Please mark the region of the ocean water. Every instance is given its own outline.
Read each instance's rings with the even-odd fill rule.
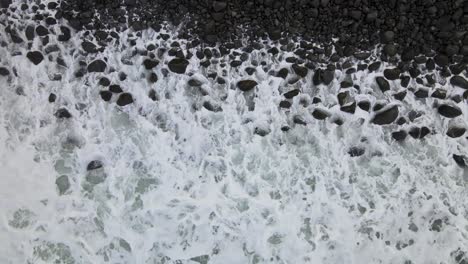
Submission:
[[[424,114],[412,124],[403,126],[426,125],[436,132],[419,141],[410,137],[402,144],[391,139],[390,132],[400,129],[395,125],[377,126],[370,123],[372,115],[358,108],[354,115],[341,112],[336,98],[340,81],[350,77],[336,70],[336,79],[330,86],[312,85],[312,73],[292,85],[267,73],[288,66],[282,59],[293,54],[286,52],[273,56],[255,50],[239,69],[214,65],[204,69],[194,55],[187,70],[192,76],[163,72],[164,65],[170,59],[166,53],[155,71],[160,79],[150,85],[140,56],[132,52],[152,43],[162,47],[170,43],[158,39],[155,32],[145,30],[134,48],[125,46],[128,32],[120,34],[120,43],[111,43],[102,54],[86,55],[79,49],[82,34],[75,34],[69,43],[59,45],[59,51],[46,55],[44,61],[36,67],[25,58],[26,44],[10,44],[0,48],[0,64],[8,66],[12,74],[0,78],[0,263],[7,263],[361,263],[458,263],[468,247],[468,216],[467,189],[468,173],[453,162],[451,154],[468,154],[466,138],[450,139],[444,134],[451,122],[467,125],[464,116],[450,122],[440,117],[432,106],[434,99],[416,100],[409,95],[402,103],[379,91],[374,81],[385,65],[377,73],[357,72],[352,78],[360,87],[358,98],[366,98],[372,103],[384,100],[398,105],[402,116],[414,109]],[[105,88],[98,85],[100,76],[105,76],[133,95],[135,103],[122,107],[116,105],[117,93],[106,103],[98,95]],[[109,72],[88,74],[80,78],[74,76],[81,60],[89,63],[94,57],[107,58]],[[278,108],[283,93],[295,88],[303,92],[294,98],[291,109]],[[259,83],[254,90],[245,93],[236,88],[237,80],[254,79]],[[329,108],[331,117],[324,121],[315,120],[310,113],[316,108]],[[248,76],[243,70],[254,61],[267,61],[267,66],[257,66],[254,75]],[[62,107],[68,108],[73,118],[60,120],[53,114]],[[211,71],[226,79],[226,84],[219,84],[206,77]],[[363,148],[365,152],[361,157],[351,157],[348,152],[351,147]],[[103,168],[87,171],[88,163],[94,160],[102,160]],[[202,87],[191,87],[186,83],[192,78],[202,81]],[[60,55],[69,67],[56,66],[55,60]],[[213,112],[203,107],[206,102],[223,111]],[[155,102],[147,96],[152,88],[159,99]],[[51,91],[58,96],[54,104],[47,101]],[[318,106],[310,103],[315,95],[323,100]],[[302,118],[308,125],[293,124],[294,118]],[[391,82],[392,90],[400,90],[399,81]],[[345,122],[340,127],[332,122],[337,117]],[[39,49],[42,43],[36,38],[32,49]],[[120,71],[127,73],[127,80],[119,81]],[[62,80],[54,81],[54,74],[61,74]],[[291,127],[286,133],[281,130],[285,124]],[[466,104],[461,103],[462,111],[467,114]],[[451,86],[452,95],[460,92]]]

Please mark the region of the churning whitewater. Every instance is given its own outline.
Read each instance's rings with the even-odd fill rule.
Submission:
[[[98,54],[85,57],[79,48],[83,32],[72,34],[70,42],[59,44],[36,66],[25,55],[29,50],[12,42],[0,48],[0,63],[9,65],[10,75],[0,77],[0,263],[233,263],[459,263],[468,245],[467,169],[453,163],[452,154],[467,155],[467,141],[444,135],[453,120],[441,119],[432,106],[435,99],[418,100],[413,97],[389,103],[405,115],[411,111],[425,113],[406,126],[428,126],[434,133],[423,139],[408,138],[405,142],[396,142],[391,133],[397,125],[381,126],[372,124],[373,114],[357,107],[352,115],[341,111],[336,96],[344,79],[358,85],[361,92],[354,97],[373,105],[390,96],[379,91],[374,78],[381,75],[386,63],[375,72],[360,71],[351,76],[337,70],[331,85],[314,85],[311,71],[304,79],[282,78],[269,73],[288,66],[283,59],[293,54],[283,50],[274,55],[264,50],[253,50],[242,66],[220,68],[218,64],[227,64],[228,56],[220,57],[217,63],[204,68],[196,55],[190,58],[186,74],[175,74],[162,66],[172,59],[166,54],[159,54],[160,65],[152,68],[157,77],[145,76],[143,57],[138,54],[151,44],[165,48],[169,42],[158,37],[157,33],[148,28],[136,39],[129,30],[119,33],[119,40]],[[81,76],[76,73],[95,60],[105,58],[107,73],[95,72]],[[284,99],[284,94],[297,88],[303,93],[289,97],[289,107],[277,107]],[[235,85],[246,79],[256,82],[255,88],[242,91]],[[115,83],[123,93],[104,92]],[[391,90],[399,90],[399,80],[391,83]],[[131,48],[125,46],[130,37],[136,44]],[[245,73],[247,66],[256,69],[250,76]],[[194,52],[180,40],[182,50]],[[456,119],[460,125],[468,121],[462,116]],[[32,50],[42,45],[35,39]],[[468,108],[464,103],[460,110],[467,114]],[[66,67],[55,64],[58,57]]]

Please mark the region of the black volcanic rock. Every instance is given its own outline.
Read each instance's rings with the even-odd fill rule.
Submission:
[[[395,80],[399,79],[400,73],[401,73],[400,69],[396,68],[392,68],[394,69],[385,69],[384,72],[384,77],[389,80]]]
[[[0,67],[0,76],[7,76],[11,73],[10,72],[6,67]]]
[[[312,112],[312,116],[316,119],[321,120],[323,120],[329,117],[330,115],[327,111],[319,108],[317,108]]]
[[[392,138],[396,140],[397,141],[401,141],[405,140],[407,136],[407,132],[403,130],[399,130],[399,131],[392,132]]]
[[[134,102],[133,97],[130,93],[121,93],[116,101],[117,105],[121,106],[125,106],[133,103]]]
[[[384,78],[380,76],[376,77],[376,80],[377,84],[382,92],[386,92],[386,91],[390,90],[390,85],[388,81]]]
[[[175,72],[173,73],[184,74],[186,71],[186,69],[189,64],[188,60],[181,58],[174,58],[168,63],[168,67],[170,71]]]
[[[107,65],[103,60],[99,59],[92,61],[87,67],[88,72],[104,72],[107,66]]]
[[[373,123],[379,125],[385,125],[393,123],[397,118],[399,114],[399,111],[397,106],[390,106],[392,107],[385,108],[376,113],[375,117],[370,121]]]
[[[72,116],[69,111],[65,108],[60,108],[55,112],[55,116],[60,119],[67,119],[72,117]]]
[[[462,115],[462,112],[460,108],[453,105],[443,104],[438,107],[438,113],[443,116],[449,118],[454,118],[459,116]]]
[[[237,83],[237,86],[240,90],[245,92],[248,91],[252,90],[256,85],[257,87],[257,82],[253,80],[242,80]]]
[[[460,76],[454,76],[450,79],[450,83],[455,86],[465,89],[468,89],[468,81],[464,78]]]
[[[457,138],[463,136],[464,133],[465,135],[466,129],[466,128],[459,126],[452,126],[447,130],[446,135],[452,138]]]
[[[40,64],[43,60],[44,58],[43,54],[39,51],[31,51],[27,53],[26,56],[32,63],[36,65]]]

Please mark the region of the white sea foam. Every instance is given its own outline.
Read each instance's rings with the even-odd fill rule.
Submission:
[[[124,65],[121,59],[131,53],[120,45],[110,45],[102,55],[108,58],[108,65],[117,71],[105,75],[133,95],[136,103],[122,108],[115,105],[116,94],[109,104],[99,97],[98,74],[90,74],[82,78],[74,78],[78,58],[92,60],[79,54],[80,35],[76,34],[60,51],[69,67],[60,69],[46,59],[35,67],[23,55],[11,56],[11,50],[26,51],[22,45],[14,44],[0,48],[1,63],[17,70],[18,77],[0,77],[0,214],[0,263],[410,263],[454,263],[454,251],[468,248],[466,172],[455,165],[451,157],[453,152],[467,154],[466,139],[452,139],[444,136],[448,122],[439,118],[431,107],[433,98],[418,102],[409,96],[400,106],[401,114],[416,109],[427,113],[416,122],[430,125],[437,133],[420,140],[409,138],[402,144],[393,143],[389,133],[397,128],[369,125],[370,114],[359,109],[354,116],[341,112],[338,106],[329,108],[334,116],[341,116],[346,122],[341,126],[313,119],[310,113],[316,106],[302,107],[297,96],[289,111],[278,109],[286,83],[258,68],[253,77],[259,84],[254,92],[243,93],[235,88],[236,81],[246,78],[243,69],[229,69],[225,75],[227,85],[216,84],[201,76],[209,96],[203,96],[196,88],[187,86],[188,76],[171,74],[162,79],[162,62],[156,70],[160,80],[151,86],[142,76],[143,69],[139,55],[129,59],[136,65]],[[295,85],[311,97],[319,95],[327,107],[336,104],[337,81],[329,87],[312,85],[310,74]],[[361,85],[361,91],[377,91],[374,81],[375,74],[356,73],[354,83]],[[137,47],[143,48],[149,42],[165,45],[149,30],[137,39]],[[274,58],[255,51],[251,59],[266,60],[270,68],[277,69],[288,65],[276,63]],[[61,196],[55,180],[64,174],[69,178],[69,189]],[[68,120],[58,120],[53,113],[60,107],[66,107],[74,117]],[[208,99],[220,105],[224,111],[212,113],[200,106]],[[205,75],[207,71],[199,66],[199,62],[194,56],[188,68],[190,72]],[[103,160],[104,167],[91,173],[86,171],[87,164],[94,159]],[[353,146],[365,147],[365,155],[351,158],[346,152]],[[302,115],[308,126],[294,125],[291,120],[294,115]],[[442,219],[441,232],[429,230],[436,219]],[[147,95],[151,88],[156,90],[160,100],[154,103]],[[270,131],[264,138],[253,133],[257,127]],[[57,101],[51,104],[46,101],[51,91],[57,94]],[[118,82],[118,71],[124,71],[129,77],[123,82]],[[63,81],[51,81],[48,77],[59,71]],[[374,102],[378,93],[370,94],[361,95]],[[282,132],[280,128],[287,123],[291,126],[290,132]],[[121,43],[126,43],[126,32],[121,34]],[[24,95],[16,94],[17,87],[22,87]],[[90,183],[92,176],[103,181]],[[380,93],[379,98],[392,98]],[[468,108],[462,103],[465,116]],[[397,89],[398,81],[391,88]]]

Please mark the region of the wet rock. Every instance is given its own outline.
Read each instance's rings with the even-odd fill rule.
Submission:
[[[396,100],[403,101],[407,94],[407,92],[405,91],[400,91],[400,92],[393,94],[393,96]]]
[[[121,106],[125,106],[133,103],[134,102],[133,97],[130,93],[121,93],[116,101],[117,105]]]
[[[39,51],[31,51],[27,53],[27,57],[34,65],[38,65],[39,64],[43,61],[44,57],[42,53]]]
[[[441,99],[446,99],[447,95],[447,91],[442,89],[436,89],[431,95],[431,97]]]
[[[443,104],[438,107],[438,113],[443,116],[449,118],[454,118],[461,115],[462,113],[461,109],[458,107],[453,105]]]
[[[377,71],[380,67],[381,66],[381,62],[378,61],[376,62],[371,63],[368,67],[369,72],[373,72]]]
[[[49,103],[52,103],[56,101],[56,97],[58,97],[53,93],[51,93],[48,98]]]
[[[392,132],[392,138],[396,140],[397,141],[401,141],[405,140],[407,136],[407,132],[403,130],[399,130],[399,131]]]
[[[425,127],[420,127],[422,128],[416,127],[412,127],[409,132],[409,135],[416,139],[421,139],[423,138],[430,133],[430,132],[429,128]]]
[[[6,67],[0,67],[0,76],[7,76],[11,73],[10,72]]]
[[[409,76],[400,76],[401,81],[400,85],[401,83],[401,86],[405,88],[408,87],[409,83],[411,79]]]
[[[148,77],[148,81],[151,83],[156,83],[158,80],[158,75],[156,73],[152,72],[151,72]]]
[[[113,93],[122,93],[123,91],[120,85],[114,84],[109,86],[109,91]]]
[[[107,66],[107,65],[103,60],[99,59],[92,61],[89,65],[88,63],[87,69],[89,73],[96,72],[104,72]]]
[[[62,195],[66,193],[69,189],[70,188],[70,184],[68,176],[65,175],[61,175],[63,176],[58,177],[55,182],[57,186],[59,193],[59,195]]]
[[[380,37],[381,43],[385,44],[390,43],[393,41],[395,35],[393,31],[385,31],[380,34]]]
[[[7,8],[12,4],[12,0],[0,0],[0,8]]]
[[[360,147],[352,147],[348,150],[348,154],[352,157],[356,157],[361,156],[365,153],[365,149]]]
[[[457,126],[452,126],[447,130],[446,135],[452,138],[456,138],[460,137],[464,135],[466,131],[466,129],[465,127]]]
[[[414,94],[416,98],[423,99],[428,97],[429,95],[429,94],[428,90],[424,88],[421,88],[417,90]]]
[[[299,89],[296,89],[289,91],[283,94],[284,97],[288,99],[291,99],[296,96],[300,93],[300,90]]]
[[[377,78],[376,76],[376,81],[378,86],[379,86],[380,89],[383,93],[389,90],[390,90],[390,85],[388,81],[384,78],[380,76],[378,76]]]
[[[370,109],[370,102],[365,100],[362,101],[361,100],[358,104],[358,107],[362,109],[363,110],[368,112]]]
[[[344,89],[348,88],[353,87],[353,82],[350,80],[345,80],[340,83],[340,88]]]
[[[190,80],[189,78],[188,84],[189,86],[194,87],[201,87],[203,84],[200,80],[192,78]]]
[[[307,125],[307,123],[303,116],[299,115],[295,115],[293,118],[293,123],[300,125],[305,125],[303,126]]]
[[[60,119],[67,119],[72,117],[72,116],[69,111],[65,108],[60,108],[55,112],[55,116]]]
[[[81,44],[82,49],[86,52],[91,54],[93,53],[97,53],[98,51],[97,47],[94,43],[84,40]]]
[[[257,82],[253,80],[242,80],[237,83],[237,86],[240,90],[245,92],[248,91],[252,90],[253,88],[257,86]]]
[[[254,133],[258,135],[263,137],[267,135],[271,132],[270,129],[261,127],[256,127],[254,131]]]
[[[452,157],[458,166],[463,167],[461,168],[465,168],[468,160],[466,156],[462,155],[453,154]]]
[[[110,80],[106,77],[101,77],[98,83],[99,85],[104,86],[109,86],[110,84]]]
[[[226,9],[227,5],[227,3],[222,1],[213,1],[213,8],[215,12],[219,12],[225,9]]]
[[[434,59],[435,64],[441,67],[444,67],[448,65],[450,61],[448,57],[442,54],[439,54],[435,56]]]
[[[112,93],[109,91],[100,91],[100,96],[103,100],[107,102],[111,100],[112,96]]]
[[[205,100],[203,103],[203,107],[209,111],[214,112],[218,112],[222,111],[221,105],[217,104],[211,100]]]
[[[385,69],[384,72],[384,77],[389,80],[395,80],[399,79],[401,71],[397,68],[392,68],[394,69]]]
[[[299,76],[303,78],[307,76],[308,70],[306,67],[301,66],[297,64],[293,64],[292,67],[295,73]]]
[[[377,125],[385,125],[393,123],[397,118],[399,114],[399,112],[398,108],[395,104],[394,106],[388,107],[381,110],[375,115],[371,122]]]
[[[450,83],[454,86],[459,87],[464,89],[468,89],[468,81],[464,78],[460,76],[454,76],[450,79]]]
[[[149,59],[145,59],[143,62],[143,64],[145,68],[145,69],[150,70],[158,66],[159,65],[159,61],[157,60]],[[185,73],[185,70],[184,71]]]
[[[256,71],[256,69],[252,67],[246,67],[245,70],[248,75],[253,75]]]
[[[280,102],[279,107],[284,108],[290,108],[292,104],[290,104],[292,103],[286,100],[284,100]]]
[[[280,77],[281,78],[286,79],[287,75],[288,77],[289,72],[287,68],[283,68],[281,69],[277,72],[276,77]]]
[[[103,167],[103,165],[102,161],[98,160],[94,160],[90,162],[89,162],[87,166],[87,171],[90,171],[98,169]]]
[[[354,114],[355,112],[356,106],[356,102],[351,102],[353,103],[349,103],[340,107],[340,110],[347,113]]]
[[[35,31],[37,35],[42,37],[47,35],[49,34],[49,30],[45,27],[41,25],[38,25],[35,29]]]
[[[433,231],[440,232],[442,229],[443,223],[442,219],[437,219],[433,221],[431,225],[430,230]]]
[[[189,63],[186,59],[178,58],[173,58],[168,64],[169,70],[175,73],[182,74],[184,74],[186,71],[187,65],[188,67]]]
[[[157,94],[155,90],[153,89],[151,89],[148,94],[148,97],[153,101],[157,101],[159,99]]]
[[[319,120],[323,120],[329,117],[331,115],[328,113],[329,112],[323,109],[317,108],[312,112],[312,115],[314,118]]]

